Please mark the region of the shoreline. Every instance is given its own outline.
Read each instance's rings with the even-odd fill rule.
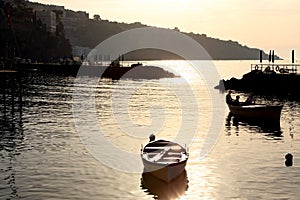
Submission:
[[[58,75],[69,76],[101,76],[101,78],[110,78],[114,80],[118,80],[123,78],[146,79],[174,78],[176,75],[159,67],[151,66],[144,66],[140,65],[128,67],[97,66],[93,65],[89,65],[73,64],[69,65],[63,64],[33,64],[29,63],[27,64],[15,64],[9,69],[16,70],[23,72],[28,71],[35,71],[54,74]]]

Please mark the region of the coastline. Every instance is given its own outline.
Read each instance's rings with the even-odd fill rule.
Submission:
[[[11,68],[22,72],[31,71],[35,71],[65,76],[78,76],[76,75],[85,76],[101,76],[101,78],[110,78],[114,80],[118,80],[122,78],[150,79],[171,78],[177,77],[173,73],[165,70],[159,67],[151,66],[143,66],[141,65],[129,67],[121,67],[101,66],[89,65],[73,64],[69,65],[63,64],[26,64],[14,64]]]

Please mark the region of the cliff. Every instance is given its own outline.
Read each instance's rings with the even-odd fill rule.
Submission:
[[[15,58],[30,59],[33,61],[48,61],[65,57],[70,57],[72,53],[71,45],[64,35],[64,29],[61,23],[57,21],[54,32],[50,32],[45,25],[36,16],[36,12],[32,8],[28,8],[22,1],[17,4],[12,4],[9,11],[7,3],[0,1],[0,15],[2,15],[0,21],[0,58],[9,59],[13,57]],[[12,17],[10,19],[7,17],[9,12]]]

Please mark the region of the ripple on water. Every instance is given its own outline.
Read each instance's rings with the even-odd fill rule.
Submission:
[[[112,95],[116,95],[117,103],[122,101],[122,96],[136,88],[129,105],[130,116],[135,123],[141,125],[151,124],[151,114],[149,110],[153,104],[163,106],[166,116],[165,127],[159,132],[158,137],[173,138],[181,124],[181,116],[182,106],[177,97],[172,91],[163,89],[159,80],[138,81],[134,80],[124,80],[119,82],[107,80],[102,80],[98,86],[89,87],[89,78],[81,85],[73,86],[74,78],[50,76],[33,77],[31,81],[24,89],[24,104],[22,117],[14,116],[0,117],[0,199],[15,199],[19,198],[30,199],[152,199],[156,195],[141,186],[142,172],[135,174],[124,173],[104,165],[90,154],[83,144],[78,135],[74,122],[72,106],[72,96],[74,88],[80,89],[82,96],[88,95],[91,89],[96,89],[97,119],[105,132],[107,138],[119,145],[119,147],[138,154],[141,144],[147,143],[147,139],[132,138],[117,125],[113,114],[123,117],[128,117],[128,109],[120,107],[116,113],[112,112]],[[212,112],[210,108],[211,100],[204,87],[193,86],[199,108],[199,121],[193,142],[190,148],[190,158],[186,168],[187,173],[188,187],[181,195],[183,199],[239,199],[276,198],[297,199],[300,195],[298,188],[300,184],[300,177],[298,165],[300,161],[298,153],[299,140],[297,138],[300,125],[299,116],[300,106],[298,101],[292,101],[275,98],[275,102],[284,103],[279,130],[245,122],[226,121],[225,115],[218,143],[206,159],[199,160],[200,148],[210,127],[210,121]],[[294,154],[294,166],[287,168],[284,164],[284,156],[288,151]],[[185,82],[171,79],[162,81],[176,84],[180,94],[185,94]],[[273,101],[265,97],[257,97],[262,101]],[[191,127],[187,126],[185,132],[193,131]],[[124,123],[122,127],[126,130],[129,125]],[[187,103],[183,105],[190,109],[191,104]],[[120,93],[113,93],[118,86]],[[92,129],[88,131],[97,131]]]

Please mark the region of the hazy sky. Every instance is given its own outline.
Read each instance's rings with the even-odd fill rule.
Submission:
[[[258,1],[250,0],[85,0],[33,0],[42,3],[62,5],[69,9],[76,10],[81,10],[89,12],[91,19],[94,14],[99,14],[102,19],[107,19],[111,21],[124,22],[130,23],[135,22],[140,22],[144,24],[160,27],[171,28],[177,27],[182,31],[186,32],[203,33],[208,36],[227,40],[231,39],[247,46],[261,48],[267,52],[272,48],[282,57],[289,60],[291,50],[295,49],[298,62],[300,62],[300,0],[262,0]]]

